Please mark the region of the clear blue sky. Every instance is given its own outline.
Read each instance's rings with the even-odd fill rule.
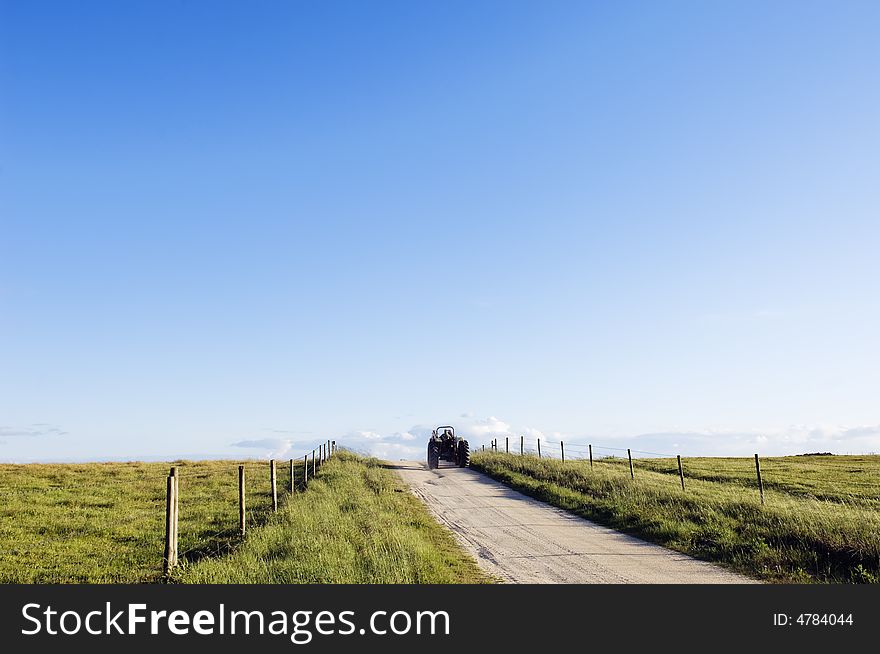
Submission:
[[[707,453],[880,451],[880,128],[880,4],[873,2],[53,2],[0,0],[0,460],[206,455],[259,456],[301,449],[322,438],[336,438],[388,456],[420,454],[425,425],[451,421],[477,442],[504,432]]]

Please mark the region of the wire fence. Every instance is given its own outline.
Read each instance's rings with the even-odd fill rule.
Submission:
[[[541,438],[531,439],[507,436],[492,439],[482,450],[583,464],[620,472],[635,480],[639,473],[666,475],[684,491],[692,481],[734,484],[756,491],[762,505],[766,503],[767,488],[816,499],[844,502],[868,503],[880,509],[880,483],[876,480],[880,469],[880,459],[867,455],[845,457],[840,461],[831,460],[824,455],[818,463],[815,455],[761,458],[757,453],[752,457],[684,457],[679,454],[589,443],[554,441]]]
[[[180,474],[180,467],[174,466],[166,479],[165,545],[163,559],[163,571],[166,577],[170,575],[181,559],[204,550],[204,545],[198,544],[181,552],[179,546],[179,521],[180,499],[182,494],[180,482],[185,477]],[[307,453],[298,458],[291,458],[287,461],[288,479],[287,489],[290,494],[307,488],[310,479],[316,475],[321,465],[332,457],[336,450],[336,441],[328,440],[311,451],[311,459]],[[246,535],[248,524],[248,500],[247,469],[245,465],[239,465],[237,469],[238,473],[238,507],[239,511],[238,536],[243,539]],[[274,458],[268,462],[269,474],[269,498],[272,513],[278,511],[278,488],[279,484],[278,463]],[[298,477],[296,471],[299,466],[302,472]],[[192,476],[206,478],[208,474]]]
[[[4,516],[16,516],[0,528],[0,581],[56,582],[61,581],[155,579],[160,573],[167,578],[179,564],[227,552],[244,538],[248,530],[265,522],[279,507],[279,496],[303,491],[325,462],[337,452],[336,441],[329,440],[314,449],[283,461],[220,462],[216,461],[176,461],[163,471],[155,463],[73,464],[36,464],[0,466],[0,498]]]

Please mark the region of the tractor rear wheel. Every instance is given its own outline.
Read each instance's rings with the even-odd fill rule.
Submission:
[[[428,468],[431,470],[438,468],[439,464],[439,457],[440,455],[438,446],[434,442],[429,442],[428,447],[427,454],[427,458]]]
[[[458,467],[468,467],[470,462],[470,452],[469,445],[468,441],[462,440],[458,446]]]

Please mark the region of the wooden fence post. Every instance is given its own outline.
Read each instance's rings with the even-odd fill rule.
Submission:
[[[277,489],[276,461],[273,458],[270,462],[270,478],[273,512],[277,512],[278,508]]]
[[[238,470],[239,496],[239,523],[240,535],[244,538],[246,531],[246,510],[245,487],[245,465],[239,465]]]
[[[520,441],[520,455],[522,456],[524,453],[524,438],[525,437],[521,436]]]
[[[628,447],[627,450],[629,462],[629,466],[632,480],[633,478],[634,480],[634,471],[632,459],[631,455],[631,451]]]
[[[505,452],[509,454],[509,437],[505,437]]]
[[[566,461],[565,460],[564,449],[564,442],[562,441],[560,441],[561,457],[562,462]]]
[[[316,454],[314,448],[312,451],[312,476],[314,477],[316,474]]]
[[[765,502],[763,485],[759,460],[759,455],[756,453],[754,456],[757,476],[757,480],[759,489],[761,503],[763,506]]]
[[[173,518],[173,538],[172,542],[173,552],[172,558],[173,566],[177,566],[178,560],[179,528],[179,508],[180,486],[179,470],[177,466],[173,466],[170,473],[174,480],[174,495]]]
[[[303,464],[304,468],[303,479],[303,488],[306,489],[308,484],[308,455],[306,454],[303,458],[304,463]]]
[[[295,476],[294,459],[290,459],[289,462],[290,489],[290,493],[293,494],[295,491]]]
[[[679,472],[680,480],[682,491],[686,490],[685,489],[685,484],[682,465],[681,456],[677,455],[678,470]]]
[[[167,578],[174,566],[174,562],[173,558],[174,554],[173,544],[174,526],[175,483],[174,477],[169,475],[167,479],[166,496],[166,524],[165,547],[163,572]]]
[[[539,460],[541,457],[541,453],[540,438],[538,438],[537,441],[537,449]]]
[[[593,462],[592,445],[588,443],[589,455],[590,464],[591,470],[593,467]]]

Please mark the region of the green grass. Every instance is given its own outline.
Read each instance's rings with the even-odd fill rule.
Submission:
[[[298,492],[288,500],[289,467],[278,462],[280,512],[271,514],[268,462],[245,462],[249,532],[244,542],[238,535],[238,461],[178,461],[180,477],[179,548],[182,564],[174,581],[343,582],[457,582],[486,580],[471,559],[459,549],[452,538],[402,486],[395,475],[376,462],[342,452],[324,465],[305,493]],[[0,465],[0,583],[148,583],[162,581],[165,493],[169,463],[110,463],[73,465]],[[296,469],[297,480],[302,478],[301,462]]]
[[[120,583],[159,582],[162,578],[166,481],[170,463],[96,463],[92,464],[52,464],[0,465],[0,583]],[[185,561],[226,552],[238,542],[238,461],[178,461],[180,480],[179,525],[179,552]],[[245,464],[249,524],[255,526],[265,521],[271,505],[268,463],[251,461]],[[282,487],[289,478],[282,468],[278,471]]]
[[[393,471],[386,469],[381,462],[343,453],[328,462],[306,492],[290,497],[270,524],[253,532],[244,544],[229,555],[200,561],[181,570],[175,580],[187,583],[474,583],[490,581],[473,560],[460,549],[451,533],[437,523]]]
[[[790,582],[877,582],[880,575],[880,456],[825,456],[767,458],[761,460],[766,500],[764,507],[759,500],[753,459],[713,458],[684,459],[686,490],[682,492],[675,459],[635,459],[635,479],[630,479],[627,459],[601,459],[591,468],[588,462],[481,452],[472,455],[472,466],[529,495],[617,529],[767,581]]]

